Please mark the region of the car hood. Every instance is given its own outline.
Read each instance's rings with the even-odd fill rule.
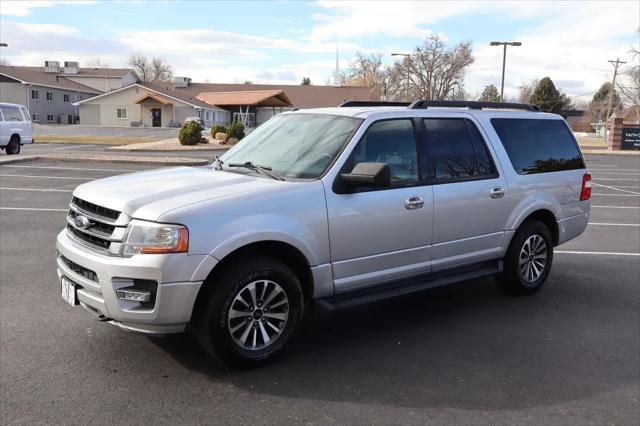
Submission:
[[[157,220],[160,215],[174,209],[198,202],[249,192],[267,190],[289,183],[256,176],[215,170],[210,166],[203,167],[176,167],[114,176],[90,182],[79,186],[74,192],[74,196],[98,205],[123,212],[131,217],[149,220]]]

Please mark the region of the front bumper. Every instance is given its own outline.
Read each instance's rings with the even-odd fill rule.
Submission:
[[[78,302],[101,321],[107,321],[128,331],[150,334],[166,334],[183,332],[190,319],[202,281],[194,281],[195,272],[203,262],[211,262],[211,257],[206,255],[172,254],[142,254],[127,258],[123,257],[113,257],[92,252],[71,240],[64,229],[58,234],[56,243],[57,253],[57,272],[59,278],[64,276],[76,284]],[[133,285],[134,280],[148,280],[157,282],[155,301],[152,307],[133,301],[122,300],[117,297],[115,290]],[[78,266],[94,272],[96,276],[78,273]],[[63,260],[62,256],[75,264],[73,268]]]

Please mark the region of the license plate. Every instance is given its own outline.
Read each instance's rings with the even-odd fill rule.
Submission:
[[[71,305],[74,306],[78,305],[77,298],[76,288],[74,283],[63,277],[61,279],[61,295],[63,299]]]

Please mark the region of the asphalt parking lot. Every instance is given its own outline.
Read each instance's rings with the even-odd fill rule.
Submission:
[[[124,332],[111,325],[97,322],[81,308],[71,308],[61,298],[55,270],[55,236],[63,226],[72,188],[85,181],[152,167],[129,164],[107,163],[30,162],[0,167],[0,424],[66,423],[169,424],[220,423],[316,424],[337,423],[376,424],[498,424],[640,424],[640,157],[596,155],[587,157],[594,179],[590,225],[581,237],[557,248],[551,275],[543,290],[531,297],[508,298],[487,278],[328,315],[311,314],[280,361],[256,371],[235,371],[212,362],[185,337],[150,338]]]

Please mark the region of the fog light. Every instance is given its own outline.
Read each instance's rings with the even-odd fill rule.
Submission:
[[[116,290],[117,295],[119,299],[140,302],[149,302],[151,298],[151,292],[149,291],[137,289],[134,287],[127,287],[120,289]]]

